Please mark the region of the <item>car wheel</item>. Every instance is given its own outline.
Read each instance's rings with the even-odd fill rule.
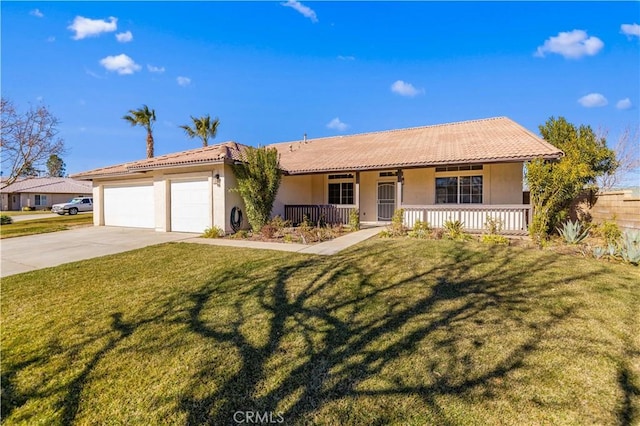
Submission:
[[[72,215],[76,215],[78,213],[78,209],[76,208],[73,208],[69,209],[69,214]]]
[[[64,215],[65,214],[63,210],[62,212],[59,212],[56,214],[60,215]]]

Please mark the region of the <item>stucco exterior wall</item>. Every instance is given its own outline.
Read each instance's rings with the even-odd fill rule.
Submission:
[[[239,193],[231,190],[237,187],[237,180],[230,165],[224,165],[223,173],[221,173],[221,186],[225,191],[225,215],[224,226],[217,224],[216,225],[221,227],[228,233],[232,232],[231,223],[231,212],[234,207],[238,207],[242,210],[243,218],[241,225],[241,229],[249,229],[250,227],[247,219],[245,203]]]
[[[484,165],[485,181],[489,182],[489,186],[485,184],[484,204],[522,204],[523,182],[523,163],[499,163],[495,164]]]
[[[306,175],[302,176],[283,176],[281,182],[272,211],[272,217],[279,215],[284,217],[284,206],[290,204],[320,204],[325,202],[317,202],[318,183],[316,176]]]
[[[410,205],[424,205],[433,204],[435,201],[435,168],[422,168],[420,169],[408,169],[403,171],[404,180],[403,185],[403,203]]]

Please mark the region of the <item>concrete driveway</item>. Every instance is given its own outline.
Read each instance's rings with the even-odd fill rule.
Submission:
[[[154,230],[108,227],[86,227],[65,231],[29,236],[4,239],[0,240],[1,269],[0,276],[4,277],[16,274],[76,261],[88,259],[127,251],[167,242],[187,240],[197,238],[199,234],[158,232]]]

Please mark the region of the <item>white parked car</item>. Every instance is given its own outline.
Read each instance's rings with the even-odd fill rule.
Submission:
[[[69,215],[74,215],[81,212],[93,211],[93,201],[92,197],[76,197],[71,200],[67,203],[55,204],[52,207],[52,212],[62,215],[69,212]]]

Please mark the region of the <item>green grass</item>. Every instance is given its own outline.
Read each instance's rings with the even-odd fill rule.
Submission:
[[[1,291],[2,408],[3,424],[233,424],[236,411],[272,412],[281,415],[286,424],[362,425],[383,424],[422,425],[637,424],[640,420],[640,268],[533,250],[448,241],[371,240],[335,256],[325,257],[180,243],[168,244],[4,278]]]
[[[38,219],[15,222],[12,224],[0,226],[0,238],[7,238],[53,232],[65,230],[80,226],[89,226],[93,224],[93,214],[81,214],[70,216],[62,216],[50,218]]]

